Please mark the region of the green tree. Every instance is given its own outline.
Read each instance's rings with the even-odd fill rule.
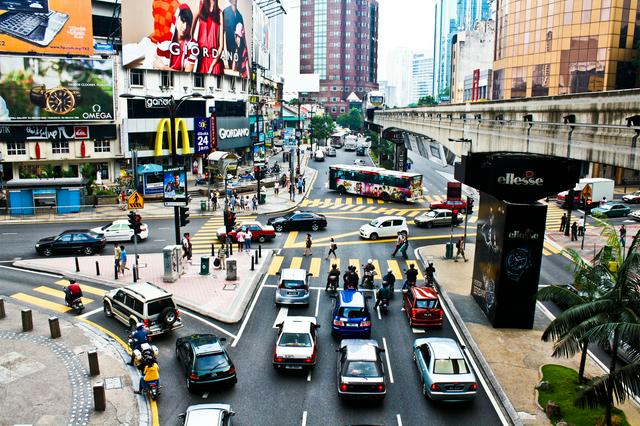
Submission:
[[[431,105],[435,105],[438,103],[437,102],[433,96],[429,95],[424,97],[419,98],[417,106]]]
[[[357,131],[362,130],[364,124],[363,119],[362,112],[356,108],[352,108],[348,113],[344,113],[337,117],[337,122],[340,126],[345,127]]]
[[[310,126],[313,137],[317,140],[321,140],[325,141],[334,133],[335,129],[335,124],[332,118],[328,115],[316,115],[312,118]]]

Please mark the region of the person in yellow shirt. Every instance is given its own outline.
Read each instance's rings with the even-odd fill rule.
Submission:
[[[143,372],[143,376],[140,378],[139,389],[138,391],[135,391],[135,393],[140,394],[143,392],[150,383],[155,382],[159,385],[159,368],[158,364],[154,361],[146,365]]]

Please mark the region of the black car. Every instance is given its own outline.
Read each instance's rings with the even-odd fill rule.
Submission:
[[[39,240],[35,247],[37,253],[48,257],[54,254],[71,253],[79,252],[88,255],[101,252],[104,248],[106,243],[106,238],[102,235],[96,233],[87,229],[82,230],[67,230],[56,236],[48,237]]]
[[[198,386],[224,384],[228,384],[232,385],[237,383],[236,369],[227,352],[223,345],[227,338],[219,338],[212,334],[196,334],[188,336],[182,337],[176,340],[176,358],[185,369],[187,390],[191,391]]]
[[[359,156],[365,156],[366,154],[366,148],[362,146],[360,146],[356,148],[356,155]]]
[[[270,218],[266,224],[273,226],[277,232],[281,232],[285,230],[293,230],[308,229],[316,231],[327,226],[326,216],[307,211],[295,211],[280,217]]]

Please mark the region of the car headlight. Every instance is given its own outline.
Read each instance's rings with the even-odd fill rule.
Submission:
[[[40,246],[39,242],[38,244],[35,245],[36,248],[39,248]]]

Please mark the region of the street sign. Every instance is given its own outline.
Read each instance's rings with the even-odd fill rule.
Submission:
[[[589,199],[592,197],[592,192],[591,185],[588,184],[583,187],[581,195],[582,195],[582,198]]]
[[[128,198],[127,203],[128,209],[143,209],[144,207],[144,200],[142,196],[136,191],[134,191]]]

